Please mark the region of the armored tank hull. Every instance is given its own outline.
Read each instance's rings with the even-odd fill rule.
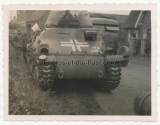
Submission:
[[[93,26],[87,11],[70,12],[67,16],[75,15],[75,17],[69,22],[66,17],[66,13],[59,19],[59,15],[63,12],[51,11],[51,13],[48,20],[50,20],[46,24],[46,29],[36,34],[34,38],[33,42],[28,45],[28,63],[34,79],[42,88],[51,88],[56,80],[66,79],[83,79],[92,81],[95,88],[101,91],[106,91],[108,92],[117,88],[121,78],[121,70],[119,62],[124,60],[123,56],[119,55],[107,55],[108,49],[105,45],[102,37],[96,28],[92,28]],[[59,20],[56,22],[55,16]]]

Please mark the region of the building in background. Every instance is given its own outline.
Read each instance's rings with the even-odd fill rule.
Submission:
[[[32,32],[31,27],[32,29],[33,25],[37,23],[41,29],[44,29],[45,28],[45,24],[50,12],[50,10],[17,10],[17,16],[18,22],[20,25],[22,29],[22,30],[26,30],[28,34],[29,33],[31,34]]]
[[[50,13],[50,10],[40,10],[36,11],[26,22],[27,30],[28,33],[30,33],[32,32],[31,28],[37,23],[39,26],[41,30],[45,28],[45,24]]]
[[[147,41],[147,39],[151,39],[151,12],[149,11],[131,11],[125,23],[124,28],[125,28],[127,33],[126,38],[126,39],[129,43],[129,45],[131,50],[131,54],[134,55],[134,51],[136,51],[135,45],[135,41],[140,40],[141,44],[140,42],[140,53],[141,55],[145,55],[145,48]]]
[[[26,30],[26,21],[37,11],[35,10],[17,10],[17,20],[22,29],[22,30]]]
[[[119,27],[121,31],[124,27],[124,22],[125,24],[127,17],[128,19],[128,15],[123,15],[113,14],[118,22],[119,23]]]
[[[9,34],[15,34],[18,28],[20,28],[20,25],[19,25],[16,17],[14,17],[13,20],[12,19],[9,23]]]

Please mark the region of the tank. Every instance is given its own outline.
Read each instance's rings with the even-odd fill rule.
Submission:
[[[121,66],[126,67],[128,65],[129,61],[130,50],[129,49],[127,46],[123,46],[121,47],[119,40],[119,24],[115,17],[111,16],[111,15],[96,13],[90,13],[91,20],[93,24],[93,28],[95,28],[99,29],[99,31],[101,35],[110,34],[112,38],[111,37],[112,41],[113,42],[108,42],[107,45],[113,49],[109,51],[111,52],[109,53],[116,55],[124,55],[122,56],[126,59],[121,62]]]
[[[52,88],[53,84],[61,80],[78,80],[82,79],[87,81],[91,83],[97,89],[101,91],[108,92],[113,90],[117,88],[120,82],[121,76],[121,70],[120,66],[118,62],[123,61],[124,57],[121,55],[107,55],[108,51],[110,51],[110,47],[108,47],[104,44],[104,40],[99,32],[98,28],[93,28],[93,24],[87,11],[71,11],[65,10],[67,11],[51,11],[49,16],[46,22],[46,28],[41,31],[37,31],[33,37],[31,43],[27,45],[28,54],[27,55],[27,61],[34,79],[39,86],[43,88]],[[108,34],[104,37],[109,37]]]

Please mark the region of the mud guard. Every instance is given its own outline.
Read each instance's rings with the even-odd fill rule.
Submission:
[[[110,61],[110,62],[113,61],[123,61],[124,59],[122,55],[106,55],[105,58],[105,62]]]
[[[124,56],[129,56],[131,52],[130,53],[130,49],[126,46],[122,46],[120,49],[119,47],[118,54]],[[123,49],[124,52],[122,52]]]

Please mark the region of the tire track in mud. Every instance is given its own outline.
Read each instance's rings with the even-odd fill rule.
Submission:
[[[51,112],[51,114],[54,115],[76,115],[83,114],[83,106],[81,105],[80,104],[79,100],[75,92],[76,83],[73,83],[71,80],[69,83],[65,82],[61,83],[56,83],[60,85],[59,87],[57,84],[56,92],[50,95],[50,96],[52,103],[51,108],[50,106]]]
[[[80,101],[81,105],[85,106],[84,107],[84,110],[83,115],[104,115],[105,113],[98,103],[95,99],[95,98],[92,93],[91,88],[92,90],[91,84],[93,83],[80,83],[77,88],[76,93]]]
[[[52,103],[51,107],[50,107],[52,116],[53,115],[103,115],[104,113],[104,112],[99,105],[92,94],[90,90],[91,89],[91,85],[86,84],[88,83],[73,81],[69,81],[71,82],[61,83],[60,84],[61,86],[56,89],[56,93],[50,95],[50,96]]]

